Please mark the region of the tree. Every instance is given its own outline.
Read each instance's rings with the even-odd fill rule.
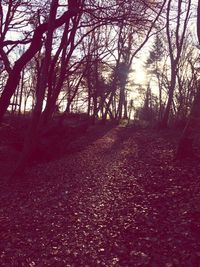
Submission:
[[[43,126],[47,121],[49,117],[55,108],[57,98],[62,87],[65,77],[66,70],[64,66],[68,63],[74,48],[74,41],[77,25],[76,16],[73,16],[72,21],[72,25],[75,25],[75,30],[72,28],[69,35],[69,40],[65,39],[68,34],[69,20],[67,20],[63,34],[63,38],[61,39],[61,43],[52,61],[52,57],[53,40],[54,32],[55,28],[58,5],[58,0],[52,0],[51,4],[49,17],[48,22],[47,34],[44,47],[44,54],[36,88],[36,102],[32,113],[32,117],[28,132],[26,136],[21,158],[17,167],[15,171],[15,174],[21,173],[25,166],[27,162],[36,148],[39,141],[40,136],[40,132]],[[49,87],[48,94],[47,103],[43,115],[42,113],[43,103],[44,101],[47,84],[51,86],[53,85],[49,83],[49,78],[52,78],[53,73],[52,68],[55,69],[56,64],[60,51],[61,53],[61,61],[60,72],[58,77],[56,85],[53,92],[53,87]],[[69,44],[72,44],[67,55],[66,56],[67,49]]]
[[[200,99],[200,84],[198,80],[197,91],[197,92],[194,99],[189,118],[187,123],[185,127],[179,142],[176,153],[176,159],[183,159],[188,157],[192,157],[194,152],[193,151],[193,145],[195,138],[196,133],[200,126],[200,111],[199,107]],[[197,16],[197,31],[198,41],[200,45],[200,0],[198,1]]]
[[[122,114],[122,108],[124,105],[125,115],[127,118],[127,103],[125,95],[125,88],[127,81],[128,76],[133,60],[141,49],[142,49],[151,36],[155,34],[154,30],[156,29],[156,24],[162,12],[165,5],[166,1],[163,1],[162,5],[156,8],[159,8],[158,12],[154,18],[150,22],[149,27],[145,28],[141,27],[137,32],[133,27],[130,27],[129,23],[127,26],[124,19],[119,26],[119,30],[117,46],[118,57],[116,61],[115,71],[112,85],[112,89],[109,100],[106,106],[106,110],[105,111],[103,120],[105,121],[106,118],[117,89],[117,85],[118,81],[120,86],[119,102],[118,111],[117,110],[118,121],[120,121]],[[137,39],[143,39],[138,43],[134,43],[135,47],[133,47],[134,33],[136,32]],[[142,35],[140,31],[140,30],[142,30]],[[146,31],[144,35],[144,30]]]
[[[188,36],[187,41],[184,46],[184,53],[182,53],[179,64],[177,75],[177,88],[175,92],[175,98],[174,100],[176,108],[175,118],[175,122],[176,126],[180,125],[185,126],[186,123],[188,118],[189,113],[190,113],[193,101],[196,94],[197,89],[198,85],[198,61],[199,61],[197,53],[195,47],[190,45],[191,40],[190,36]]]
[[[163,115],[164,101],[163,96],[164,92],[166,75],[167,75],[166,70],[166,65],[167,55],[163,40],[163,36],[161,34],[157,34],[154,41],[153,45],[150,51],[149,56],[147,59],[146,64],[147,72],[149,75],[149,79],[154,82],[154,77],[156,80],[156,84],[158,88],[158,94],[159,106],[158,117],[159,123],[161,120]]]
[[[169,117],[172,104],[173,100],[174,92],[176,85],[176,78],[178,69],[178,65],[181,55],[185,36],[189,18],[190,17],[191,1],[192,0],[188,0],[186,4],[185,1],[181,0],[177,0],[177,8],[175,20],[174,22],[170,17],[170,14],[173,13],[172,6],[173,2],[172,0],[168,0],[167,10],[166,25],[166,30],[170,60],[171,68],[170,83],[168,95],[168,100],[160,126],[162,128],[166,128],[168,125]],[[173,26],[175,22],[175,30],[171,30],[172,24]],[[174,14],[171,15],[174,17]],[[185,8],[185,10],[182,9]]]
[[[16,89],[19,83],[21,75],[22,70],[25,66],[34,56],[41,48],[43,44],[42,40],[43,36],[43,35],[48,29],[48,24],[49,23],[45,22],[41,24],[34,30],[33,36],[30,41],[29,39],[30,44],[26,51],[24,52],[20,58],[16,60],[13,66],[9,71],[9,73],[8,78],[3,91],[0,98],[0,122],[1,122],[10,102],[10,100]],[[68,21],[75,15],[74,11],[69,11],[64,12],[63,15],[56,19],[54,25],[54,29],[55,29],[61,26]]]

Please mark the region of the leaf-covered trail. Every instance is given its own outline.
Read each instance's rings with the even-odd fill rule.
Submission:
[[[2,187],[0,198],[1,207],[0,212],[1,237],[0,244],[0,266],[39,266],[59,266],[92,266],[150,266],[154,267],[161,266],[169,267],[174,266],[200,266],[200,192],[199,188],[200,178],[200,164],[196,163],[178,164],[172,161],[173,155],[173,142],[167,137],[148,131],[134,131],[130,129],[117,127],[112,129],[103,136],[79,151],[59,160],[34,167],[27,175],[26,179],[31,182],[10,188]]]

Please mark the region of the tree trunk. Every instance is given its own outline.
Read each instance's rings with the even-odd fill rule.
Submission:
[[[41,71],[38,83],[36,94],[36,103],[33,111],[32,118],[28,132],[25,141],[24,147],[23,149],[21,158],[14,173],[16,175],[20,174],[24,169],[29,159],[36,148],[38,141],[39,137],[39,133],[38,128],[42,110],[44,97],[45,95],[46,86],[48,78],[49,68],[51,60],[51,53],[53,38],[54,27],[58,4],[58,0],[52,0],[49,18],[47,37],[45,44],[45,56],[43,60]]]
[[[198,127],[200,127],[199,125],[200,121],[200,107],[199,109],[200,101],[200,84],[198,84],[197,93],[193,102],[193,105],[191,111],[190,116],[181,137],[177,148],[176,155],[176,159],[181,159],[194,156],[193,155],[193,144],[195,137],[195,132]],[[200,0],[198,1],[197,16],[197,31],[198,41],[200,45]]]
[[[160,128],[163,129],[164,129],[168,127],[168,123],[170,114],[171,107],[172,105],[174,92],[176,84],[176,72],[173,68],[171,71],[172,71],[171,80],[171,84],[169,90],[169,95],[167,105],[164,113],[163,118],[160,124]]]
[[[176,155],[176,159],[181,159],[194,156],[193,155],[193,141],[194,143],[196,129],[200,127],[200,107],[199,109],[200,101],[200,88],[198,88],[198,91],[195,97],[191,111],[190,116],[188,120],[187,124],[183,132],[178,145]]]
[[[25,70],[23,68],[21,80],[20,93],[19,104],[18,115],[21,115],[22,103],[23,94],[24,84],[24,74]]]

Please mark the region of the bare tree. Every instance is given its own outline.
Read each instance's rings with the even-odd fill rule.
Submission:
[[[178,69],[178,65],[181,55],[185,36],[189,18],[190,16],[191,4],[191,0],[188,0],[186,4],[185,1],[181,0],[177,1],[176,19],[172,21],[171,15],[172,16],[174,17],[174,12],[172,6],[174,2],[172,0],[168,0],[167,10],[166,25],[166,29],[168,44],[170,60],[171,67],[170,84],[169,88],[168,99],[164,114],[160,126],[162,128],[166,128],[168,125],[169,117],[172,104],[173,100],[174,92],[176,85],[176,78]],[[171,30],[172,24],[173,26],[175,22],[175,29]],[[185,10],[182,9],[185,8]]]
[[[147,42],[151,36],[155,34],[156,23],[158,20],[162,12],[165,5],[166,1],[163,1],[156,14],[154,14],[154,18],[148,21],[148,26],[147,28],[142,25],[142,28],[136,30],[137,34],[140,34],[140,30],[142,29],[143,34],[142,35],[142,41],[138,44],[135,45],[133,42],[135,29],[129,25],[127,26],[124,19],[119,26],[118,43],[117,52],[118,50],[118,57],[116,63],[115,72],[113,80],[112,89],[109,100],[107,104],[104,116],[104,121],[105,121],[115,94],[117,87],[118,81],[120,85],[119,104],[117,114],[118,118],[118,122],[122,117],[122,110],[124,105],[124,114],[127,118],[127,104],[125,91],[125,87],[127,82],[128,76],[133,60],[141,49],[142,49]],[[144,35],[144,31],[146,31],[145,33]],[[144,15],[147,15],[148,13]]]
[[[38,84],[36,90],[36,103],[33,111],[32,118],[28,133],[25,142],[24,147],[21,158],[17,167],[15,171],[15,173],[19,173],[24,167],[32,152],[35,148],[38,141],[38,130],[39,122],[42,110],[43,103],[45,92],[48,76],[49,69],[51,61],[51,57],[53,37],[53,33],[55,28],[55,24],[58,5],[58,0],[52,0],[50,12],[48,22],[47,35],[45,43],[45,53],[44,58],[42,64],[41,72],[39,77]]]
[[[181,159],[194,156],[193,155],[193,145],[195,138],[196,132],[198,131],[196,130],[200,128],[200,111],[199,107],[200,99],[200,84],[198,80],[197,91],[196,96],[195,96],[193,104],[187,124],[183,132],[178,145],[176,155],[176,159]],[[200,0],[198,1],[197,16],[197,31],[198,41],[200,45]]]
[[[16,89],[18,85],[20,80],[21,72],[24,67],[33,57],[41,48],[43,44],[42,39],[43,39],[43,35],[48,29],[48,24],[49,23],[45,22],[41,24],[34,30],[33,36],[30,41],[29,39],[30,44],[26,51],[24,52],[20,58],[16,60],[13,66],[9,71],[9,75],[3,91],[0,98],[0,121],[2,121],[2,119],[9,105],[10,101],[10,100]],[[54,25],[55,29],[61,26],[72,17],[78,12],[73,10],[69,10],[65,12],[60,17],[56,19]]]

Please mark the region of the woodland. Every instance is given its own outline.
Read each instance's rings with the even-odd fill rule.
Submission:
[[[112,266],[123,267],[200,267],[200,77],[200,0],[67,0],[0,0],[0,266],[11,267],[25,266],[80,267]]]

